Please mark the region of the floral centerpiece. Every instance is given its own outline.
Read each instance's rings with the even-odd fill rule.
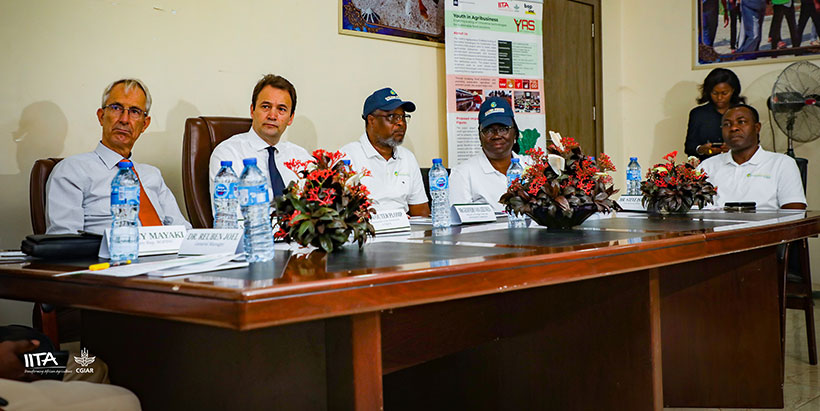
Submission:
[[[275,199],[276,209],[274,216],[280,228],[274,235],[279,238],[291,239],[304,246],[311,245],[329,252],[337,250],[348,241],[357,242],[361,248],[369,236],[373,236],[375,232],[374,228],[370,223],[371,213],[376,213],[371,207],[368,190],[360,181],[363,176],[369,175],[367,169],[357,174],[341,160],[344,155],[340,152],[329,152],[320,149],[312,153],[313,159],[307,161],[293,160],[284,163],[288,168],[296,173],[300,180],[290,183],[282,196]]]
[[[689,157],[686,163],[676,164],[675,159],[678,151],[674,151],[663,157],[666,162],[654,165],[646,174],[646,179],[641,184],[642,202],[648,211],[661,214],[682,213],[688,212],[694,204],[701,208],[714,202],[713,198],[716,193],[716,187],[707,181],[707,174],[696,168],[700,161],[695,157]]]
[[[612,178],[607,173],[616,169],[607,154],[601,153],[597,160],[585,155],[579,145],[574,139],[550,132],[552,141],[548,148],[547,156],[539,147],[526,151],[532,160],[531,164],[520,178],[513,181],[499,201],[504,204],[507,212],[514,212],[528,215],[539,224],[552,228],[564,229],[578,225],[596,212],[605,212],[622,209],[610,197],[618,191],[612,185]]]

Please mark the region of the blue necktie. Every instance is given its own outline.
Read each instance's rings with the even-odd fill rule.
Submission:
[[[283,195],[284,190],[285,186],[281,174],[276,166],[275,159],[275,153],[277,149],[272,146],[268,146],[267,149],[269,155],[268,160],[268,166],[271,185],[274,197],[278,197]]]

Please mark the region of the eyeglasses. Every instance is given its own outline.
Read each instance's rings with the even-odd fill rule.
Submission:
[[[398,114],[395,113],[391,114],[387,114],[383,115],[377,114],[370,114],[377,117],[382,117],[392,124],[397,124],[403,120],[406,124],[411,117],[411,115],[407,114]]]
[[[118,117],[121,116],[123,112],[126,108],[120,104],[114,103],[101,107],[104,109],[106,109]],[[127,109],[127,111],[131,119],[135,120],[140,119],[143,115],[147,116],[147,112],[137,107],[131,107]]]
[[[490,126],[481,130],[481,133],[488,136],[507,134],[513,127],[507,126]]]

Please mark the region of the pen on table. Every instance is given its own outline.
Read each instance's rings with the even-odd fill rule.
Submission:
[[[90,271],[96,271],[103,270],[108,268],[122,265],[126,265],[131,263],[131,260],[126,260],[126,261],[115,263],[103,263],[93,264],[88,267],[89,272]]]

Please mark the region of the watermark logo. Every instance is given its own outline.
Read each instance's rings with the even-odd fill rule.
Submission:
[[[91,364],[95,362],[96,358],[95,356],[89,356],[87,348],[82,348],[80,357],[75,356],[73,357],[75,362],[80,366],[76,370],[77,374],[78,373],[86,374],[95,372],[93,368],[87,367]]]

